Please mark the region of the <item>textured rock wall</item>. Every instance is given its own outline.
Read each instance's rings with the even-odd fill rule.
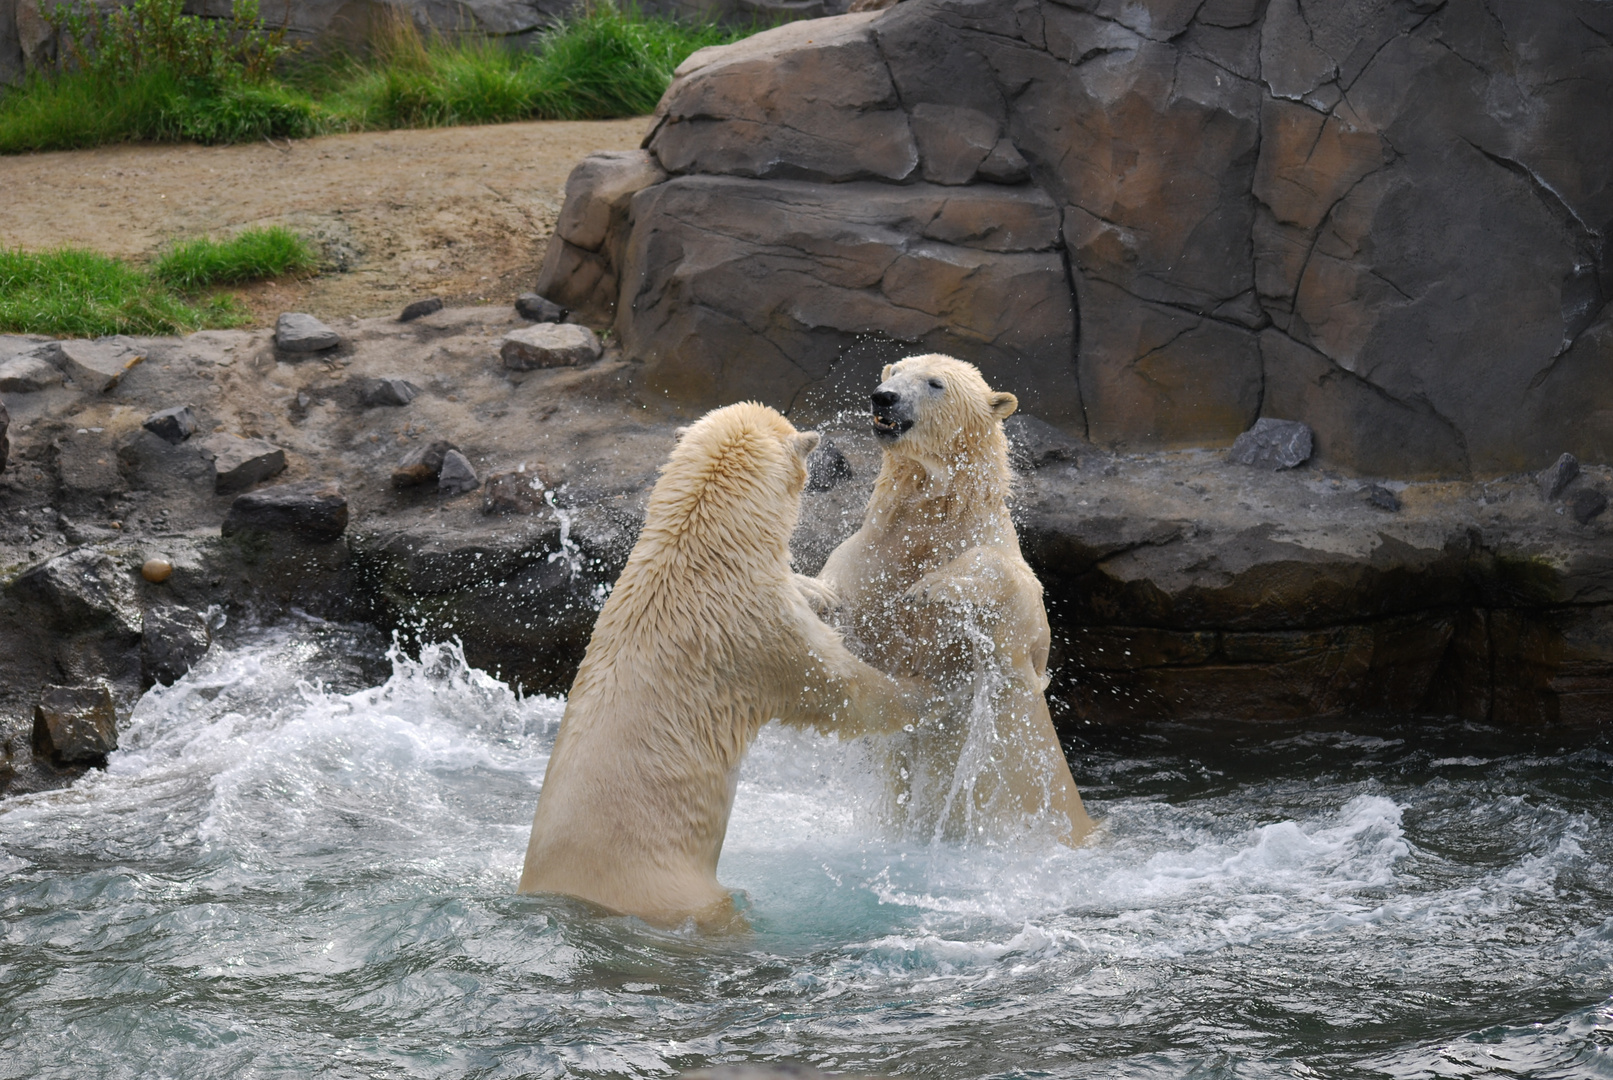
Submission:
[[[689,58],[661,105],[638,176],[658,167],[669,178],[639,188],[582,306],[613,316],[628,350],[669,397],[702,406],[749,394],[783,407],[810,401],[842,365],[937,346],[976,361],[1039,415],[1109,446],[1136,449],[1225,444],[1260,416],[1306,420],[1315,430],[1320,459],[1366,473],[1411,476],[1493,474],[1542,466],[1564,449],[1605,462],[1613,444],[1613,5],[1589,0],[910,0],[887,11],[795,24]],[[951,206],[1033,222],[1008,240],[935,238],[928,216]],[[562,274],[546,273],[540,289],[564,292]]]

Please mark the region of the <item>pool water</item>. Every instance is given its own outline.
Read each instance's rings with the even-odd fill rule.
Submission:
[[[1559,744],[1456,723],[1374,721],[1106,731],[1071,746],[1075,774],[1102,831],[1077,852],[1033,839],[965,845],[888,834],[865,749],[769,726],[745,765],[719,876],[740,895],[750,931],[713,937],[601,916],[572,901],[512,894],[562,701],[517,695],[441,646],[376,666],[376,643],[346,629],[311,624],[272,630],[213,653],[182,682],[146,695],[108,768],[62,791],[0,801],[0,1076],[58,1078],[659,1076],[725,1061],[807,1061],[827,1070],[934,1077],[1613,1077],[1613,757],[1607,742]]]

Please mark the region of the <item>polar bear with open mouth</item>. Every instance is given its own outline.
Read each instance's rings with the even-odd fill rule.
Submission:
[[[895,741],[890,767],[896,815],[908,826],[941,835],[980,834],[1034,818],[1052,822],[1061,841],[1074,847],[1093,830],[1058,740],[1044,697],[1050,633],[1039,582],[1023,557],[1006,504],[1011,476],[1002,422],[1018,408],[1014,394],[993,391],[973,365],[943,355],[923,355],[886,366],[872,398],[874,431],[883,446],[883,462],[861,529],[834,550],[817,579],[832,593],[852,651],[893,675],[919,677],[946,696],[946,705]]]

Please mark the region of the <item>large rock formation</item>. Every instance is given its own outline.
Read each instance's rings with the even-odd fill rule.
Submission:
[[[1137,449],[1227,444],[1259,416],[1303,420],[1314,429],[1319,459],[1369,474],[1409,476],[1493,474],[1540,466],[1565,446],[1589,461],[1613,457],[1613,85],[1613,6],[1586,0],[909,0],[890,10],[794,24],[690,57],[662,102],[643,154],[585,163],[568,191],[567,218],[598,223],[582,241],[560,229],[539,290],[616,327],[629,357],[645,361],[651,385],[674,400],[704,406],[747,394],[786,408],[833,400],[844,362],[935,347],[975,361],[1039,415],[1107,446]]]

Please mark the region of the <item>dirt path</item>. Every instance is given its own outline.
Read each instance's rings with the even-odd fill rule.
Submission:
[[[0,157],[0,246],[37,250],[66,245],[134,258],[147,257],[171,238],[226,233],[247,225],[287,224],[321,245],[328,266],[316,278],[254,286],[241,294],[260,322],[286,310],[306,310],[322,317],[385,315],[422,296],[437,295],[451,302],[504,301],[531,287],[561,204],[564,182],[573,164],[590,151],[637,147],[648,121],[636,118],[601,122],[547,122],[327,136],[275,146],[118,146],[92,150]]]

